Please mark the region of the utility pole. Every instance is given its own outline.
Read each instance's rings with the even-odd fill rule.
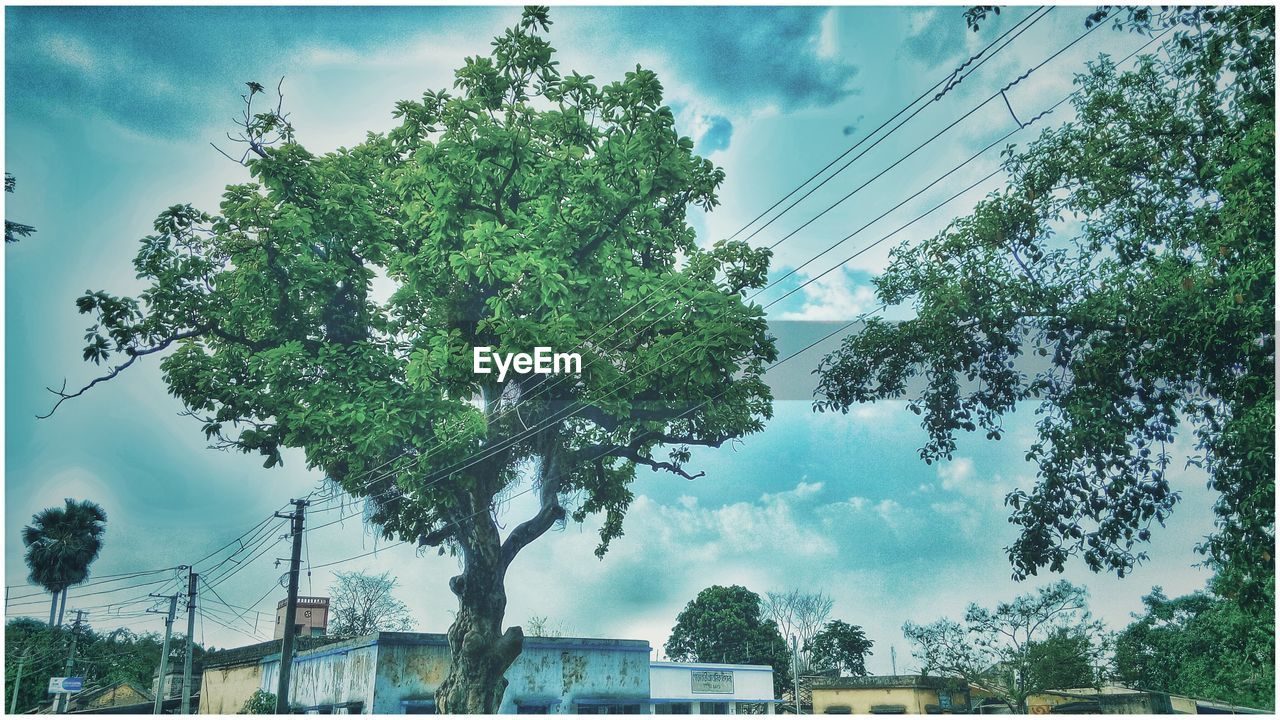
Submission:
[[[83,610],[74,610],[76,616],[74,621],[69,655],[64,667],[64,677],[70,677],[72,673],[77,645],[79,631],[84,617],[87,612]],[[59,693],[57,700],[55,702],[55,707],[60,707],[59,713],[62,713],[66,711],[69,698],[69,693]]]
[[[891,645],[891,658],[892,674],[896,676],[897,675],[896,660],[896,648]]]
[[[153,714],[161,714],[165,692],[165,681],[168,668],[169,651],[172,628],[176,613],[176,606],[178,594],[168,595],[169,607],[165,621],[165,632],[160,657],[155,701],[153,707]],[[151,595],[155,597],[167,597],[165,596]],[[151,609],[147,612],[156,612]]]
[[[795,708],[797,716],[802,714],[802,708],[800,694],[800,686],[798,656],[798,642],[796,636],[792,635],[791,637],[794,691]]]
[[[9,715],[16,715],[16,709],[22,676],[29,649],[29,646],[24,650],[19,662],[13,689],[13,696],[10,704]]]
[[[279,670],[275,714],[280,715],[287,714],[289,710],[289,685],[296,630],[295,622],[299,581],[304,519],[304,510],[310,503],[304,499],[290,500],[296,509],[290,514],[275,513],[277,517],[292,519],[292,549],[284,630]]]
[[[188,589],[186,650],[184,660],[184,666],[182,692],[181,713],[185,715],[190,713],[190,703],[192,691],[192,680],[193,640],[195,625],[195,611],[197,599],[197,592],[198,574],[190,567]]]

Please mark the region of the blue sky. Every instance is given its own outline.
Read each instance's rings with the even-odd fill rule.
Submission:
[[[241,533],[320,480],[290,454],[283,469],[264,470],[257,459],[207,450],[198,427],[164,391],[155,362],[143,364],[40,422],[33,417],[49,407],[45,385],[84,380],[93,370],[79,361],[84,322],[72,303],[83,290],[137,291],[129,260],[158,210],[182,201],[213,209],[222,187],[246,174],[209,147],[229,129],[246,79],[283,87],[301,142],[318,151],[359,142],[367,131],[389,129],[394,101],[451,85],[451,71],[519,15],[517,8],[7,8],[6,9],[6,169],[19,178],[5,215],[38,227],[37,235],[5,250],[5,574],[11,597],[29,594],[18,532],[34,511],[69,496],[95,498],[110,514],[107,546],[94,572],[102,575],[188,563]],[[694,464],[708,475],[694,482],[642,471],[625,533],[602,562],[594,559],[594,523],[550,534],[520,555],[509,576],[509,622],[548,615],[577,634],[643,638],[660,647],[683,604],[710,583],[741,583],[758,592],[795,587],[825,591],[836,599],[834,616],[865,627],[877,646],[870,669],[889,672],[889,646],[897,647],[900,670],[912,665],[900,625],[958,615],[969,600],[988,604],[1034,588],[1012,582],[1003,549],[1014,537],[1002,504],[1004,493],[1033,481],[1022,455],[1031,438],[1029,407],[1011,418],[1005,441],[965,438],[953,463],[929,466],[916,456],[924,434],[898,403],[867,406],[845,415],[814,415],[804,384],[827,344],[793,361],[768,430],[722,450],[696,452]],[[551,35],[562,67],[612,80],[639,63],[658,72],[682,130],[727,173],[720,209],[693,219],[704,243],[732,234],[764,208],[883,121],[1026,12],[1012,9],[977,34],[965,31],[960,8],[627,8],[555,8]],[[1083,31],[1084,8],[1059,8],[883,144],[751,241],[771,244]],[[1014,126],[1002,103],[994,102],[777,248],[775,278],[868,221]],[[1175,473],[1184,501],[1150,548],[1152,561],[1123,581],[1071,567],[1066,576],[1091,588],[1095,612],[1120,627],[1156,583],[1172,594],[1195,590],[1208,578],[1191,547],[1212,529],[1211,498],[1198,472]],[[990,188],[986,185],[770,309],[786,353],[819,334],[809,322],[847,320],[875,306],[868,285],[893,245],[932,234]],[[445,586],[454,561],[399,548],[304,576],[303,591],[323,594],[334,569],[392,570],[423,631],[443,631],[455,602]],[[1070,90],[1072,74],[1102,51],[1122,58],[1142,40],[1106,27],[1012,89],[1008,97],[1025,119]],[[768,302],[995,168],[993,152],[760,298]],[[375,537],[357,518],[309,533],[307,556],[315,566],[374,549]],[[283,543],[216,589],[233,606],[254,602],[280,576],[272,561],[288,552]],[[209,620],[200,631],[208,644],[225,646],[252,642],[252,625],[223,616],[236,632]],[[100,606],[89,615],[94,625],[160,629],[157,616],[115,619]],[[168,587],[162,584],[77,600],[70,607],[93,606]],[[10,614],[48,612],[37,596],[14,599]],[[514,519],[530,509],[519,497],[508,508]],[[269,595],[256,609],[269,612],[282,592]]]

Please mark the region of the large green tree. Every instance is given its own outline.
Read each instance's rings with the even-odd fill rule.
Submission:
[[[90,566],[98,557],[103,546],[107,517],[102,507],[91,501],[66,498],[63,507],[46,508],[33,515],[31,524],[23,527],[22,538],[26,550],[24,558],[30,572],[29,580],[51,593],[49,626],[61,625],[68,589],[88,580]]]
[[[136,299],[97,291],[79,299],[79,308],[96,318],[84,357],[110,366],[109,378],[148,355],[171,350],[161,363],[167,385],[219,445],[262,455],[268,468],[279,463],[285,448],[302,448],[306,462],[352,494],[368,497],[372,519],[387,534],[458,555],[462,571],[449,582],[460,604],[448,635],[453,661],[436,697],[441,712],[496,712],[506,684],[503,674],[521,651],[521,628],[503,629],[507,570],[522,549],[567,518],[601,517],[599,556],[621,533],[637,468],[697,477],[686,468],[690,446],[716,446],[760,429],[772,408],[763,368],[777,356],[759,306],[745,304],[742,292],[765,283],[769,253],[729,241],[702,248],[685,217],[690,205],[711,209],[724,173],[692,152],[693,141],[679,135],[655,73],[640,68],[602,86],[588,76],[561,73],[546,38],[546,9],[531,8],[482,55],[456,71],[455,91],[434,91],[396,105],[397,129],[321,156],[304,149],[280,107],[256,111],[263,87],[250,83],[240,138],[253,181],[228,187],[216,215],[181,204],[161,213],[134,262],[147,287]],[[571,376],[474,374],[472,349],[487,346],[501,353],[530,352],[539,345],[581,354],[582,372]],[[498,507],[522,483],[531,483],[540,507],[503,536]]]
[[[765,612],[759,595],[742,586],[725,586],[713,585],[703,590],[680,612],[664,649],[669,658],[679,661],[765,665],[773,666],[775,691],[779,697],[790,688],[791,651],[787,640],[782,637],[776,624]]]
[[[1064,580],[988,609],[971,603],[962,622],[944,618],[926,625],[906,623],[903,629],[924,674],[953,678],[981,686],[1003,700],[1013,712],[1027,713],[1027,696],[1065,682],[1076,688],[1093,682],[1079,683],[1084,677],[1070,672],[1074,668],[1099,666],[1105,649],[1101,626],[1088,612],[1087,591]]]
[[[1153,526],[1163,523],[1180,496],[1169,480],[1169,467],[1187,460],[1204,468],[1217,495],[1217,531],[1201,546],[1219,570],[1225,592],[1262,608],[1274,570],[1275,373],[1274,11],[1263,6],[1131,12],[1123,24],[1144,31],[1173,30],[1163,43],[1167,58],[1144,57],[1129,71],[1103,56],[1077,78],[1076,118],[1043,133],[1025,149],[1005,155],[1008,183],[934,238],[897,247],[875,287],[884,303],[905,308],[911,317],[897,324],[876,319],[822,362],[816,408],[845,411],[857,403],[905,397],[929,436],[920,453],[927,462],[952,456],[958,432],[982,431],[992,440],[1005,434],[1004,416],[1019,406],[1034,406],[1038,437],[1025,456],[1038,469],[1034,488],[1016,490],[1006,498],[1021,534],[1008,551],[1017,577],[1061,569],[1076,555],[1091,568],[1124,574],[1142,560]],[[1189,457],[1175,458],[1171,448],[1183,426],[1197,443]]]
[[[1117,681],[1127,686],[1204,698],[1264,709],[1275,709],[1274,617],[1263,618],[1244,612],[1238,604],[1209,591],[1170,599],[1157,587],[1143,599],[1146,610],[1117,637],[1114,660],[1114,672]]]

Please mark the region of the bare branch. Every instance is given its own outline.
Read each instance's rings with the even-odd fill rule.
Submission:
[[[204,332],[201,328],[179,333],[164,340],[156,346],[140,349],[128,348],[124,351],[130,356],[128,360],[118,365],[104,375],[97,377],[74,393],[67,393],[65,380],[60,390],[45,388],[59,398],[47,414],[35,416],[39,419],[46,419],[52,416],[63,402],[81,396],[98,384],[113,379],[130,366],[140,357],[162,351],[177,341],[198,336]]]

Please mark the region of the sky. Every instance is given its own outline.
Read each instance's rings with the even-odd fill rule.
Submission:
[[[178,202],[214,210],[224,185],[245,180],[247,171],[219,154],[248,80],[281,87],[300,142],[315,152],[356,144],[370,131],[389,130],[394,102],[452,84],[452,71],[519,16],[519,8],[9,8],[5,10],[5,169],[18,178],[4,215],[36,227],[37,234],[5,249],[5,570],[7,616],[47,617],[48,599],[27,583],[19,531],[35,511],[69,497],[94,499],[109,513],[106,547],[93,569],[94,578],[194,564],[202,572],[222,557],[195,563],[268,518],[288,500],[314,490],[322,479],[291,452],[283,468],[263,469],[258,458],[209,450],[199,427],[165,391],[154,357],[40,421],[51,402],[45,386],[82,383],[96,372],[80,360],[85,321],[73,302],[85,289],[137,292],[130,259],[158,211]],[[900,673],[915,668],[901,625],[960,616],[969,602],[989,605],[1033,590],[1052,576],[1014,582],[1004,550],[1016,537],[1002,498],[1035,480],[1023,454],[1033,439],[1033,407],[1018,410],[1001,442],[963,437],[953,461],[929,466],[917,456],[925,434],[901,403],[878,403],[837,415],[812,412],[813,368],[838,337],[807,351],[771,377],[778,400],[766,430],[728,446],[694,452],[695,481],[640,470],[623,535],[601,561],[594,556],[598,519],[551,532],[521,553],[508,574],[508,623],[544,616],[576,636],[648,639],[658,656],[680,609],[708,584],[741,584],[759,593],[797,588],[833,597],[833,617],[864,627],[875,644],[869,670],[888,674],[892,647]],[[1029,11],[1011,8],[976,33],[966,30],[960,8],[718,8],[554,8],[550,36],[562,68],[612,81],[639,64],[658,72],[681,132],[726,173],[719,208],[692,217],[702,244],[729,236],[936,83]],[[835,268],[768,310],[784,356],[878,305],[869,285],[893,246],[936,233],[999,182],[984,183],[894,236],[890,232],[997,168],[995,149],[878,221],[881,215],[1006,132],[1055,102],[1071,90],[1073,76],[1101,53],[1123,58],[1146,39],[1106,27],[1085,37],[995,101],[988,102],[928,145],[920,145],[1083,32],[1085,8],[1057,8],[901,128],[851,163],[850,167],[764,229],[739,235],[760,246],[791,235],[776,251],[771,273],[776,279],[864,225],[854,237],[781,282],[761,303]],[[422,631],[444,632],[456,603],[446,587],[457,561],[401,546],[349,560],[387,545],[350,504],[346,510],[316,508],[305,544],[303,594],[325,595],[336,571],[392,572]],[[1150,561],[1122,580],[1071,564],[1064,576],[1089,588],[1094,614],[1121,629],[1156,584],[1173,596],[1202,588],[1208,577],[1192,547],[1212,529],[1212,496],[1201,473],[1177,464],[1172,478],[1183,500],[1149,547]],[[287,544],[281,541],[244,566],[220,565],[196,638],[226,648],[269,638]],[[139,597],[177,588],[176,572],[163,571],[71,592],[70,609],[85,608],[97,628],[163,629]],[[509,501],[503,518],[508,527],[533,510],[529,494]],[[283,531],[267,523],[261,536],[277,540]],[[1011,138],[1025,145],[1039,125]],[[848,264],[839,261],[887,235]]]

